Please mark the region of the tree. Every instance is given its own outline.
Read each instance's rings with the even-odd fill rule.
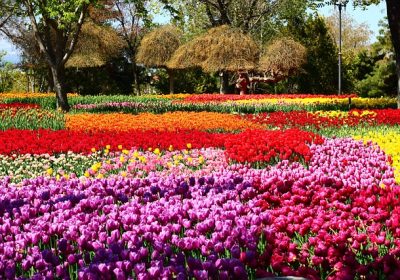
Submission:
[[[397,105],[400,110],[400,0],[385,0],[386,4],[387,15],[389,27],[393,44],[395,56],[396,65],[397,85]],[[377,4],[384,0],[364,0],[360,1],[353,1],[354,6],[367,6],[373,4]],[[331,0],[332,1],[320,0],[314,0],[310,2],[315,6],[315,4],[320,5],[331,5],[337,1]]]
[[[295,23],[289,22],[288,24],[286,33],[292,36],[304,46],[307,48],[307,62],[303,65],[304,72],[300,73],[297,77],[292,79],[297,85],[298,91],[310,93],[331,93],[335,91],[337,82],[337,49],[333,40],[328,31],[327,27],[323,18],[316,15],[311,15],[304,19],[298,19]]]
[[[400,110],[400,1],[396,0],[386,0],[387,9],[387,13],[390,31],[391,31],[391,36],[395,52],[396,65],[397,83],[397,105]]]
[[[341,27],[342,31],[341,33],[342,39],[342,80],[346,83],[345,86],[346,90],[353,92],[358,81],[355,77],[353,72],[355,59],[361,51],[369,47],[369,38],[372,33],[367,24],[363,23],[360,24],[354,21],[346,11],[342,11]],[[328,29],[337,46],[339,46],[339,12],[337,10],[330,16],[325,18]]]
[[[51,71],[58,106],[65,112],[69,111],[70,107],[68,103],[67,94],[65,84],[65,65],[72,54],[76,45],[88,8],[91,3],[95,3],[95,0],[73,0],[67,1],[47,0],[16,0],[19,7],[18,14],[29,19],[37,45],[43,54],[47,64]]]
[[[17,7],[15,1],[10,1],[2,0],[2,1],[0,4],[0,29],[3,27],[12,16],[16,7]]]
[[[181,43],[181,32],[175,27],[170,25],[166,25],[155,29],[151,32],[145,35],[142,40],[138,49],[137,58],[137,62],[145,65],[151,67],[165,68],[168,72],[170,83],[170,93],[174,93],[174,74],[172,68],[168,67],[167,64],[170,59]]]
[[[168,0],[179,12],[180,15],[179,20],[172,21],[184,31],[187,39],[191,39],[203,33],[210,28],[225,24],[242,30],[246,33],[251,34],[254,40],[261,46],[267,43],[279,33],[279,29],[287,23],[288,18],[293,18],[305,14],[308,7],[308,0],[233,0],[215,0]]]
[[[10,62],[5,62],[3,59],[6,54],[6,52],[2,51],[0,51],[0,93],[2,92],[9,91],[12,87],[13,82],[12,81],[12,74],[13,66]]]
[[[256,68],[259,56],[259,49],[257,45],[250,36],[245,34],[239,29],[230,27],[226,25],[223,25],[218,27],[212,28],[206,33],[197,37],[191,41],[181,46],[175,53],[168,64],[171,68],[179,68],[200,67],[206,72],[219,72],[221,77],[221,82],[220,93],[227,93],[229,84],[229,78],[228,73],[240,70],[251,70]]]
[[[0,30],[21,52],[21,57],[20,68],[23,69],[26,74],[27,84],[27,91],[41,90],[40,91],[54,92],[52,74],[50,68],[49,68],[44,55],[40,50],[36,40],[35,35],[27,18],[19,15],[14,15],[9,18],[7,22]],[[38,88],[35,86],[37,81],[41,81]]]
[[[148,6],[150,1],[136,0],[107,0],[105,7],[111,13],[108,17],[107,21],[111,23],[125,42],[128,56],[132,65],[132,72],[134,83],[134,90],[138,94],[140,94],[139,69],[136,63],[136,59],[140,42],[144,34],[144,30],[151,27],[151,17]]]
[[[206,29],[222,25],[227,25],[239,28],[246,32],[256,29],[265,18],[267,16],[275,12],[279,4],[285,0],[270,0],[266,1],[260,0],[203,0],[191,1],[187,0],[185,1],[178,1],[174,2],[177,10],[178,10],[186,17],[193,19],[195,19],[194,15],[199,12],[203,12],[207,19],[207,22],[202,22],[207,25],[201,28]],[[200,18],[196,18],[204,20],[204,17]]]
[[[99,14],[99,10],[103,13],[108,12],[99,6],[89,8],[89,17],[83,25],[73,53],[66,63],[66,68],[69,68],[68,73],[67,91],[71,90],[70,85],[75,83],[70,80],[71,76],[71,67],[73,67],[82,73],[82,68],[92,68],[101,67],[108,63],[114,58],[122,56],[125,47],[125,43],[114,28],[105,23],[107,16]],[[30,72],[29,79],[42,81],[38,90],[44,91],[53,92],[54,88],[51,70],[46,62],[45,55],[41,52],[32,29],[26,21],[26,18],[20,18],[13,15],[1,30],[17,48],[21,50],[21,66],[26,73]],[[51,30],[50,37],[55,38],[55,33]]]
[[[385,96],[396,96],[396,87],[397,83],[396,76],[396,63],[394,59],[394,50],[388,25],[381,22],[381,26],[380,33],[377,38],[377,42],[371,45],[369,49],[362,52],[357,56],[352,65],[352,71],[357,81],[356,84],[356,91],[362,96],[376,97]]]
[[[377,61],[374,65],[372,72],[366,75],[364,79],[357,82],[356,87],[357,92],[362,96],[371,97],[392,96],[396,91],[396,81],[395,68],[396,66],[394,60],[390,58],[384,58],[384,59]]]
[[[252,35],[254,40],[261,46],[270,40],[276,32],[277,25],[276,24],[282,17],[292,13],[297,13],[300,6],[306,8],[304,4],[307,0],[235,0],[169,0],[180,13],[179,20],[172,21],[185,31],[185,35],[189,40],[203,33],[210,28],[222,25],[228,25],[240,29],[244,32]]]
[[[369,38],[372,32],[366,23],[357,24],[354,20],[348,13],[342,11],[342,47],[343,59],[345,63],[351,63],[352,59],[363,49],[369,46]],[[334,39],[337,45],[339,45],[339,14],[337,10],[335,13],[325,19],[329,32]]]

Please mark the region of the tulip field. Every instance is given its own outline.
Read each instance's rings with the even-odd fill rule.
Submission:
[[[107,279],[260,279],[271,276],[298,276],[310,279],[400,279],[400,110],[396,110],[396,100],[388,98],[371,99],[348,95],[246,95],[188,94],[135,96],[90,96],[68,95],[72,110],[65,115],[54,107],[55,96],[48,94],[0,93],[0,279],[80,279],[84,280]]]

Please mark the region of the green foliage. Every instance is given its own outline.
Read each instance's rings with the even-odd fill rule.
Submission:
[[[6,104],[13,103],[18,103],[35,104],[39,105],[41,109],[42,108],[48,110],[55,110],[56,108],[56,102],[54,98],[55,97],[30,97],[28,98],[6,98],[1,100],[1,102]]]
[[[13,81],[13,65],[10,63],[3,61],[5,54],[6,56],[6,52],[2,51],[0,51],[0,92],[4,92],[9,91],[12,89]]]
[[[379,36],[377,38],[377,42],[372,45],[370,49],[360,52],[354,61],[354,63],[351,68],[353,77],[356,80],[355,85],[355,89],[360,96],[372,97],[387,96],[396,96],[397,83],[396,70],[396,63],[394,59],[394,50],[387,24],[381,23],[381,28]]]
[[[165,100],[155,97],[157,96],[136,96],[114,95],[110,96],[104,95],[100,95],[98,96],[74,96],[70,97],[70,99],[71,105],[84,104],[99,104],[103,103],[124,102],[136,102],[141,103],[158,102],[163,101],[161,102],[166,102],[169,100]]]
[[[350,137],[354,135],[359,135],[366,136],[371,134],[369,133],[380,133],[384,134],[389,132],[393,132],[397,134],[400,133],[400,126],[398,125],[391,126],[383,125],[368,126],[362,125],[352,127],[346,126],[337,127],[333,128],[334,127],[328,127],[317,130],[312,130],[313,132],[318,133],[326,137],[332,138],[333,137],[341,138]]]
[[[96,67],[74,68],[67,68],[66,72],[67,82],[67,91],[77,93],[81,95],[99,95],[122,94],[127,95],[132,93],[133,75],[132,77],[131,65],[125,57],[117,57],[119,58],[114,58],[104,66]],[[144,82],[144,72],[143,68],[138,68],[140,82]]]
[[[363,80],[366,76],[372,72],[374,68],[375,60],[370,54],[369,50],[365,49],[361,51],[357,54],[357,55],[353,60],[351,64],[351,66],[348,72],[349,75],[351,75],[353,80],[358,81]]]
[[[337,60],[337,48],[332,38],[328,32],[327,26],[322,18],[316,15],[311,15],[306,18],[298,18],[294,21],[289,22],[287,28],[286,32],[291,35],[304,45],[307,49],[307,63],[303,66],[304,72],[292,79],[295,84],[298,92],[311,93],[332,93],[337,91],[337,81],[338,77]]]
[[[4,52],[0,52],[0,92],[22,92],[27,91],[27,86],[28,82],[27,78],[27,74],[19,69],[12,63],[3,61],[3,59],[6,53]]]
[[[346,0],[342,0],[342,3],[347,5],[348,4],[353,6],[354,7],[360,7],[364,8],[371,5],[378,4],[382,1],[380,0],[352,0],[354,1]],[[340,2],[337,0],[309,0],[309,2],[310,8],[315,9],[318,7],[327,6],[333,6],[334,4]]]
[[[198,69],[188,69],[186,70],[177,70],[175,74],[175,91],[178,93],[211,93],[219,91],[218,85],[219,81],[219,77],[214,75],[205,73]],[[155,73],[159,77],[159,81],[155,82],[154,86],[157,91],[161,93],[169,93],[169,82],[167,74],[164,69],[160,69]]]
[[[365,97],[393,96],[396,96],[396,88],[397,79],[395,71],[396,71],[396,66],[394,61],[381,60],[376,63],[372,72],[366,76],[366,78],[360,81],[356,85],[356,89],[360,96]]]
[[[0,130],[4,130],[12,128],[19,129],[27,129],[36,130],[41,128],[57,130],[64,129],[65,123],[64,115],[56,111],[50,111],[38,109],[8,109],[4,110],[0,110]]]
[[[30,1],[34,9],[35,16],[42,16],[45,18],[56,20],[58,25],[58,29],[69,29],[73,23],[77,22],[79,15],[81,9],[85,6],[92,3],[96,3],[96,0],[71,0],[67,1],[51,0],[45,0],[47,1],[39,0]],[[25,2],[27,1],[19,0],[16,2]]]

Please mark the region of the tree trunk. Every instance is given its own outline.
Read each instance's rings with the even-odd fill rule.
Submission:
[[[50,92],[54,92],[54,82],[52,77],[53,77],[52,71],[50,67],[49,66],[47,72],[49,73],[47,74],[46,79],[48,83],[47,87],[47,91],[48,93]]]
[[[400,110],[400,0],[386,0],[388,21],[395,53],[396,65],[396,71],[398,83],[397,90],[397,106]]]
[[[67,112],[70,110],[70,106],[69,106],[67,98],[67,94],[65,84],[65,71],[64,67],[51,67],[52,77],[53,77],[54,89],[56,93],[57,107],[62,109],[62,111]]]
[[[396,69],[398,82],[397,89],[397,108],[400,109],[400,62],[397,62]]]
[[[136,95],[141,95],[141,91],[140,87],[139,80],[138,68],[135,62],[135,60],[132,60],[133,76],[134,84],[134,88]]]
[[[229,89],[229,77],[228,72],[224,71],[223,71],[221,72],[220,73],[220,94],[224,94],[228,93]]]
[[[173,74],[175,74],[173,69],[171,69],[167,68],[167,72],[169,77],[169,88],[170,94],[173,94],[174,92],[174,81],[175,75]]]

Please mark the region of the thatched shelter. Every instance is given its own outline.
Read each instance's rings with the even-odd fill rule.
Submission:
[[[301,66],[306,62],[307,51],[305,47],[291,38],[285,37],[274,40],[271,44],[266,47],[265,51],[260,60],[259,70],[263,72],[269,72],[273,75],[280,75],[284,77],[287,77],[301,70]]]
[[[208,54],[206,60],[201,64],[204,71],[208,72],[227,71],[232,72],[242,70],[252,70],[256,68],[259,56],[259,49],[257,45],[250,36],[245,34],[238,29],[226,26],[219,27],[215,28],[205,35],[205,40],[211,43],[207,50]]]
[[[167,63],[171,58],[175,51],[177,50],[181,43],[181,32],[175,27],[171,25],[166,25],[155,29],[149,33],[144,36],[139,46],[136,61],[146,66],[151,67],[163,68],[167,69],[170,80],[170,93],[173,93],[173,73],[172,68],[168,67]]]
[[[201,67],[200,65],[207,57],[205,52],[199,52],[198,50],[199,46],[203,44],[203,41],[197,38],[184,44],[179,47],[168,62],[167,66],[172,69],[183,69]]]
[[[78,42],[72,55],[68,61],[65,67],[76,67],[80,68],[89,67],[97,67],[105,65],[111,58],[118,56],[122,51],[125,45],[124,41],[118,35],[112,27],[98,25],[90,21],[89,21],[82,25],[82,30]]]
[[[211,29],[204,34],[181,46],[172,57],[168,64],[169,67],[177,69],[195,67],[199,67],[208,72],[219,72],[222,78],[221,87],[221,93],[226,93],[228,85],[228,72],[233,72],[241,70],[251,70],[256,68],[259,56],[259,49],[257,45],[250,36],[245,34],[241,30],[226,25],[222,25]]]

